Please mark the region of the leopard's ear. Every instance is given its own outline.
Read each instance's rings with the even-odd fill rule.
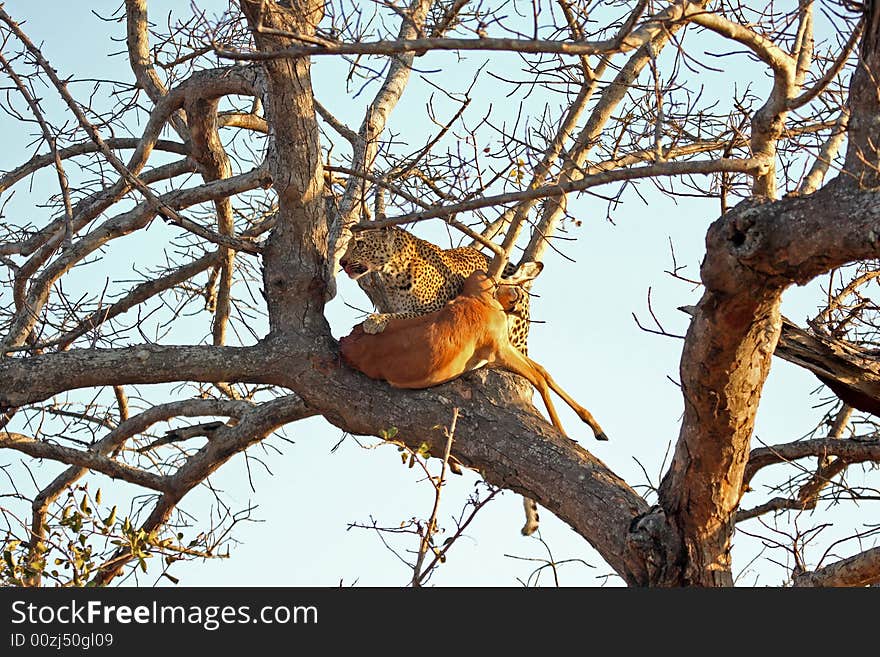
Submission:
[[[528,261],[521,264],[513,274],[504,280],[505,283],[516,284],[520,284],[535,279],[543,270],[543,262]]]

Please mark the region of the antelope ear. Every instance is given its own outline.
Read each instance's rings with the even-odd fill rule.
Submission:
[[[529,261],[528,262],[522,263],[514,273],[509,277],[505,279],[505,283],[520,284],[534,279],[543,271],[543,263],[539,262]]]

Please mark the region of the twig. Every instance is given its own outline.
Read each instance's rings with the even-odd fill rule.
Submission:
[[[434,503],[431,515],[420,542],[418,554],[413,570],[412,587],[420,587],[422,579],[422,566],[428,550],[432,543],[432,538],[436,530],[436,521],[439,508],[442,487],[444,483],[457,421],[459,414],[459,407],[454,407],[451,424],[445,432],[447,439],[439,477],[434,481],[435,493]]]

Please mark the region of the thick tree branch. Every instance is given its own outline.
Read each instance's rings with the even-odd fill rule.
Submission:
[[[129,438],[145,431],[155,423],[179,416],[219,416],[240,417],[250,411],[254,406],[245,402],[203,399],[191,399],[157,405],[125,421],[89,448],[89,452],[102,456],[118,452]],[[32,505],[32,517],[29,559],[32,563],[41,557],[45,550],[44,540],[46,533],[45,519],[50,505],[69,487],[89,472],[88,467],[82,467],[78,464],[74,464],[59,475],[34,498]],[[40,575],[35,573],[30,585],[39,585]]]
[[[155,383],[181,380],[257,382],[284,386],[296,391],[308,408],[317,409],[333,424],[354,434],[378,435],[392,426],[399,428],[398,438],[416,449],[425,441],[439,454],[443,445],[443,433],[429,428],[448,413],[449,403],[461,408],[455,457],[466,466],[477,468],[489,482],[532,497],[572,525],[631,583],[648,583],[641,556],[628,546],[627,535],[631,520],[648,510],[644,500],[591,454],[562,436],[525,401],[532,395],[523,381],[512,375],[482,370],[455,382],[427,391],[401,391],[373,381],[341,365],[335,353],[335,343],[326,338],[318,342],[304,337],[300,347],[292,349],[289,341],[264,342],[252,347],[161,347],[149,345],[116,350],[77,350],[25,359],[0,360],[0,406],[14,406],[44,399],[65,389],[127,383]]]
[[[800,194],[809,194],[818,190],[821,186],[827,173],[845,141],[846,137],[849,114],[847,110],[843,110],[830,135],[820,148],[815,161],[796,192]]]
[[[792,584],[797,587],[843,587],[866,586],[880,582],[880,546],[847,558],[814,571],[803,573],[794,577]]]
[[[814,509],[818,501],[820,492],[831,483],[833,479],[847,468],[850,462],[846,459],[840,457],[832,458],[829,454],[824,453],[817,458],[817,467],[815,471],[805,483],[800,486],[796,499],[778,497],[756,508],[747,510],[739,510],[736,515],[736,523],[772,511],[790,509]],[[851,406],[844,404],[837,413],[831,427],[828,440],[841,440],[854,410]],[[756,454],[753,450],[744,476],[743,491],[749,490],[749,483],[755,472],[751,458]]]
[[[223,127],[233,127],[246,129],[265,134],[268,134],[269,128],[264,118],[252,113],[230,112],[223,112],[218,115],[218,126]]]

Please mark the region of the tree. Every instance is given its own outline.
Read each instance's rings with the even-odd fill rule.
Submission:
[[[201,8],[161,30],[147,20],[147,0],[128,0],[107,26],[123,20],[133,83],[108,83],[117,103],[102,110],[59,62],[50,62],[10,9],[0,8],[6,114],[35,131],[34,155],[0,177],[0,193],[22,189],[34,172],[54,169],[58,190],[31,205],[46,209],[44,224],[7,221],[0,248],[5,279],[0,346],[1,447],[70,466],[31,496],[13,486],[10,498],[31,504],[30,517],[16,525],[9,510],[3,577],[13,584],[106,583],[158,553],[168,562],[212,553],[238,519],[230,514],[186,543],[174,517],[179,502],[226,462],[291,422],[318,415],[348,433],[394,439],[415,455],[450,453],[491,485],[534,497],[581,535],[628,585],[732,585],[731,545],[737,521],[816,506],[822,497],[871,499],[871,491],[845,487],[843,477],[853,465],[880,460],[874,436],[854,435],[853,406],[871,412],[876,309],[863,290],[877,281],[878,217],[880,13],[875,2],[819,7],[807,0],[791,11],[729,3],[574,2],[474,4],[459,0],[411,0],[409,4],[243,0],[213,18]],[[721,215],[708,226],[699,282],[702,289],[681,351],[680,382],[684,409],[674,453],[655,491],[642,495],[585,448],[561,436],[532,406],[529,386],[508,373],[481,370],[438,388],[417,392],[393,390],[343,366],[324,312],[334,294],[337,262],[357,224],[444,223],[492,252],[494,273],[509,259],[552,261],[555,238],[581,221],[570,214],[579,193],[596,193],[610,209],[652,185],[668,196],[719,199]],[[806,334],[860,357],[855,369],[822,368],[800,353],[836,392],[856,386],[868,399],[846,396],[817,427],[819,438],[751,449],[760,397],[783,326],[782,293],[829,274],[826,303]],[[135,283],[94,273],[82,297],[68,291],[81,271],[111,267],[126,238],[149,230],[161,230],[173,256]],[[808,536],[793,536],[791,582],[798,585],[863,585],[880,581],[880,548],[867,548],[818,568],[808,568],[797,552]],[[437,96],[423,99],[434,130],[424,143],[396,132],[392,115],[416,71]],[[106,474],[149,491],[129,513],[102,517],[90,473]],[[540,112],[506,118],[501,108],[473,118],[467,109],[491,81],[518,97],[538,96]],[[755,472],[780,461],[793,463],[777,488],[785,493],[756,508],[739,508]],[[174,344],[201,298],[213,315],[207,343]],[[450,55],[432,64],[445,51],[486,53],[493,65],[465,80]],[[317,75],[343,78],[351,97],[323,105],[315,98]],[[696,87],[700,78],[728,72],[728,97],[720,102]],[[150,427],[173,418],[222,417],[151,438]],[[434,548],[435,509],[429,523],[415,525],[422,538],[415,584],[427,550]],[[371,96],[357,130],[339,118],[363,93]],[[63,120],[50,120],[44,93],[64,101]],[[138,410],[128,411],[131,386],[138,391]],[[196,435],[210,438],[199,448],[186,445]],[[818,456],[814,470],[794,462]],[[167,401],[167,383],[182,384]]]

